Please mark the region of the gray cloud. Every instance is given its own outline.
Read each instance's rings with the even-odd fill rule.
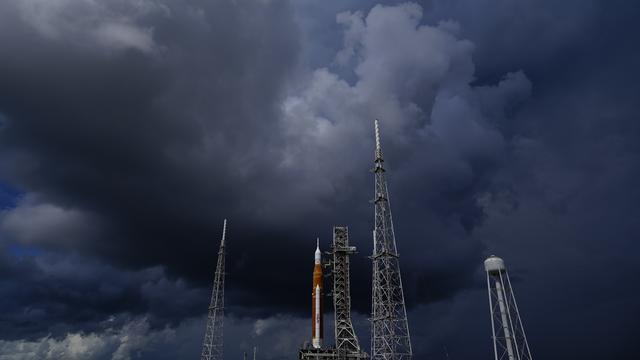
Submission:
[[[26,243],[68,248],[135,268],[164,264],[174,274],[208,280],[200,264],[209,258],[199,249],[220,231],[210,216],[242,214],[238,221],[239,235],[237,269],[258,267],[279,256],[278,246],[265,247],[269,261],[244,247],[259,244],[256,232],[280,237],[286,226],[291,229],[283,241],[303,251],[302,239],[317,234],[328,218],[349,222],[366,211],[368,192],[347,192],[351,182],[364,183],[371,152],[371,118],[382,116],[391,163],[404,154],[411,158],[434,146],[454,163],[439,169],[436,181],[453,177],[463,182],[474,181],[481,168],[465,170],[477,161],[495,162],[504,140],[484,117],[479,92],[469,84],[473,79],[472,44],[456,37],[457,25],[451,21],[435,26],[420,25],[420,6],[376,7],[367,15],[346,12],[338,16],[348,35],[345,49],[353,52],[352,70],[358,80],[353,84],[327,69],[319,69],[278,98],[275,73],[261,74],[266,58],[255,64],[247,51],[271,53],[282,70],[280,84],[286,76],[287,62],[277,62],[285,54],[260,45],[235,50],[217,31],[206,37],[220,18],[203,4],[200,12],[169,3],[136,12],[142,25],[153,20],[154,40],[162,53],[126,51],[104,58],[82,48],[75,49],[72,57],[63,54],[43,34],[22,33],[26,41],[45,44],[48,61],[62,70],[81,60],[87,69],[59,74],[37,69],[53,83],[66,84],[63,93],[33,91],[20,75],[36,64],[7,63],[21,71],[3,75],[22,88],[5,90],[4,104],[10,123],[3,135],[7,162],[3,173],[30,193],[38,193],[37,205],[29,197],[18,207],[5,214],[3,222],[7,234]],[[475,226],[480,213],[472,197],[475,190],[471,187],[448,216],[457,216],[466,230]],[[519,73],[481,95],[497,111],[509,101],[491,98],[511,96],[507,86],[528,88],[526,77]],[[239,273],[236,282],[249,299],[261,289],[250,277]],[[289,16],[286,5],[278,3],[235,5],[277,11]],[[51,23],[74,8],[64,1],[50,11]],[[359,204],[352,215],[339,209],[335,200]],[[240,19],[252,19],[251,11],[241,11],[230,4],[229,10]],[[310,234],[295,222],[314,216]],[[354,226],[356,238],[362,236],[366,217],[362,216]],[[294,51],[293,37],[284,43],[274,35],[273,43]],[[92,10],[97,18],[115,16],[101,6]],[[291,306],[277,295],[267,303],[277,306]],[[123,89],[118,83],[126,78],[132,85]],[[368,139],[354,148],[352,139]],[[47,217],[65,217],[64,221],[47,221]],[[216,55],[216,49],[225,49],[223,58]],[[394,45],[397,52],[390,53],[384,48]],[[153,251],[148,251],[148,239],[153,239]],[[33,215],[37,222],[24,226]],[[17,23],[18,30],[32,23]],[[21,93],[27,100],[18,101],[16,95]],[[281,187],[287,187],[287,196],[282,196]],[[191,56],[196,50],[206,57]],[[275,267],[272,274],[285,270]],[[208,96],[216,102],[203,101]]]
[[[18,340],[12,341],[0,340],[0,351],[7,360],[38,359],[72,359],[76,360],[93,359],[127,360],[137,358],[146,352],[152,352],[155,348],[171,344],[175,346],[176,333],[182,329],[172,329],[166,328],[161,330],[151,331],[148,322],[143,317],[131,321],[118,328],[109,327],[100,333],[69,333],[61,339],[46,337],[34,341]],[[173,355],[179,354],[174,350]]]
[[[259,156],[266,145],[277,140],[277,134],[265,132],[261,138],[246,135],[267,128],[277,113],[276,101],[290,64],[295,62],[296,39],[288,5],[284,2],[196,3],[187,6],[178,2],[136,2],[133,10],[119,2],[54,2],[37,9],[53,27],[66,26],[61,19],[83,12],[91,13],[96,22],[107,22],[116,17],[143,28],[152,27],[154,44],[162,51],[150,53],[129,47],[106,55],[95,51],[95,47],[75,46],[74,39],[65,36],[53,41],[18,14],[18,2],[7,3],[3,12],[4,40],[1,103],[8,122],[3,138],[3,175],[27,193],[37,193],[42,204],[96,215],[108,224],[108,234],[97,228],[85,250],[103,257],[120,258],[125,251],[128,265],[147,266],[166,260],[150,259],[140,251],[125,250],[132,239],[155,238],[156,245],[165,245],[191,231],[190,242],[202,244],[214,230],[209,224],[211,219],[251,210],[251,204],[232,200],[242,193],[252,196],[253,185],[269,162],[261,163]],[[234,39],[227,36],[225,29],[233,29]],[[171,194],[171,201],[162,200],[162,194]],[[93,26],[82,22],[76,26]],[[261,16],[269,11],[273,16]]]
[[[208,290],[195,287],[183,279],[169,276],[164,268],[159,266],[135,271],[123,270],[96,260],[75,255],[46,252],[29,247],[18,247],[14,245],[0,249],[0,270],[3,280],[0,284],[0,290],[4,295],[2,301],[3,313],[0,329],[4,340],[30,340],[48,336],[58,340],[65,337],[67,333],[104,331],[105,325],[115,325],[133,317],[145,316],[147,322],[155,329],[177,324],[185,317],[200,314],[200,308],[206,308]]]
[[[55,246],[64,245],[78,247],[82,247],[82,242],[94,236],[95,231],[101,228],[99,221],[85,212],[56,206],[50,203],[38,203],[37,196],[30,194],[22,199],[16,207],[4,213],[0,221],[0,231],[8,238],[15,242],[27,245],[46,246]]]
[[[159,2],[153,1],[144,1],[128,2],[119,0],[98,2],[89,0],[81,1],[59,0],[49,1],[31,0],[9,3],[9,7],[14,6],[18,16],[42,36],[56,41],[69,42],[76,46],[80,46],[86,49],[100,49],[107,52],[134,49],[143,52],[152,52],[157,49],[153,39],[153,28],[143,26],[140,22],[143,17],[157,15],[171,17],[170,9]]]
[[[0,319],[3,356],[20,344],[30,351],[72,351],[71,341],[91,345],[94,357],[113,357],[124,332],[137,330],[139,343],[123,353],[152,358],[197,356],[204,312],[222,217],[230,217],[228,294],[229,333],[236,354],[258,342],[270,359],[286,357],[305,339],[309,260],[318,234],[327,245],[332,224],[350,225],[352,241],[361,251],[352,264],[354,303],[359,319],[368,312],[371,205],[372,118],[382,118],[383,141],[416,357],[442,358],[446,347],[452,359],[491,355],[480,264],[483,256],[496,252],[508,261],[536,356],[564,358],[568,356],[633,358],[630,348],[638,294],[627,286],[638,269],[633,257],[638,209],[636,185],[638,149],[636,62],[640,53],[623,39],[633,39],[638,8],[622,2],[484,1],[433,1],[411,4],[349,2],[254,1],[150,1],[6,1],[0,9],[0,179],[23,192],[20,196],[0,182],[0,224],[3,309],[11,309]],[[366,345],[366,322],[358,324],[362,342]],[[557,339],[582,345],[566,349]],[[602,329],[621,329],[614,339]]]

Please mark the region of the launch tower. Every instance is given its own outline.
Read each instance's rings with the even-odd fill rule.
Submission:
[[[224,293],[225,261],[225,248],[226,226],[226,218],[223,223],[223,228],[222,237],[219,249],[216,269],[215,271],[213,288],[208,313],[206,329],[201,356],[201,360],[223,360],[223,330],[224,308]]]
[[[487,281],[493,340],[495,360],[532,360],[531,354],[517,306],[506,267],[502,259],[493,255],[485,260],[484,264],[487,275]]]
[[[331,253],[333,270],[333,288],[335,327],[335,348],[339,359],[363,359],[367,358],[366,353],[362,352],[351,320],[351,302],[350,287],[349,256],[356,252],[356,248],[349,245],[348,231],[348,227],[334,227],[333,236],[333,244]]]
[[[316,251],[313,287],[316,291],[312,295],[312,312],[313,316],[312,327],[312,346],[301,349],[299,353],[299,359],[306,360],[363,360],[368,358],[367,354],[361,350],[351,319],[351,304],[350,285],[349,256],[355,253],[356,248],[349,245],[348,232],[348,227],[334,227],[332,248],[328,255],[332,255],[328,265],[332,268],[331,275],[333,284],[332,293],[334,309],[335,339],[335,347],[322,347],[317,335],[322,333],[321,324],[322,306],[319,300],[321,286],[317,276],[322,274],[318,268],[320,261],[319,244]]]
[[[410,360],[412,356],[412,351],[402,284],[399,263],[387,186],[384,175],[385,171],[380,141],[380,136],[378,120],[375,120],[375,138],[376,144],[374,165],[375,183],[375,196],[373,201],[375,209],[375,228],[373,232],[373,240],[374,244],[372,259],[373,264],[372,297],[372,312],[371,357],[375,360]]]

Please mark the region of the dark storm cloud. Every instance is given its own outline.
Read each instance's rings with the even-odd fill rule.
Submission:
[[[485,222],[471,237],[487,247],[487,251],[503,255],[519,279],[516,290],[531,344],[538,343],[537,356],[556,358],[575,356],[575,348],[567,348],[566,342],[582,344],[581,356],[594,359],[606,357],[613,347],[618,357],[632,359],[636,354],[627,346],[636,333],[625,319],[638,311],[637,303],[640,296],[635,288],[626,287],[628,275],[640,272],[634,257],[622,255],[620,249],[633,249],[638,227],[638,195],[636,181],[638,174],[638,128],[636,120],[638,112],[637,66],[640,52],[629,48],[625,37],[637,33],[634,23],[640,13],[637,5],[620,2],[613,4],[599,2],[595,12],[591,4],[574,7],[562,24],[572,32],[554,31],[557,38],[550,42],[539,39],[533,29],[545,27],[534,16],[524,17],[521,23],[539,24],[530,31],[512,32],[487,43],[479,40],[482,31],[467,32],[485,55],[491,51],[492,43],[519,36],[523,41],[500,53],[506,57],[480,56],[477,62],[479,73],[489,74],[496,69],[520,64],[533,83],[533,98],[519,114],[508,121],[498,123],[501,132],[510,142],[507,163],[493,177],[494,182],[502,185],[487,198],[482,199]],[[468,349],[471,341],[479,342],[472,349],[483,349],[482,336],[488,336],[484,307],[472,312],[464,308],[478,307],[471,302],[484,300],[481,293],[456,297],[452,303],[461,308],[445,318],[455,326],[448,336],[435,340],[439,322],[424,333],[432,347],[423,351],[434,356],[444,353],[435,344],[446,344],[452,357],[468,357],[475,353]],[[531,14],[546,14],[550,19],[561,15],[565,10],[554,12],[547,6],[531,9]],[[603,328],[620,328],[618,335],[603,333]],[[514,55],[536,53],[525,61]],[[462,24],[472,28],[481,24],[466,21]],[[559,21],[548,25],[551,29],[559,25]],[[608,288],[614,283],[620,287],[616,290]],[[485,12],[493,12],[496,8],[485,8]],[[541,313],[555,318],[540,318]],[[540,49],[533,44],[545,44]]]
[[[262,181],[274,183],[268,144],[279,139],[274,125],[278,99],[289,68],[295,63],[297,43],[290,9],[286,2],[203,2],[186,5],[181,2],[104,2],[60,1],[56,2],[9,2],[2,5],[0,69],[0,107],[8,122],[2,133],[3,177],[28,194],[2,221],[4,242],[14,242],[65,253],[79,253],[118,266],[124,266],[123,273],[98,274],[81,264],[68,265],[96,276],[79,281],[72,275],[43,279],[35,268],[6,277],[5,297],[20,299],[5,308],[13,314],[3,317],[6,328],[17,328],[11,336],[32,338],[58,326],[53,335],[64,335],[64,331],[91,330],[111,314],[148,314],[153,324],[175,320],[205,309],[222,217],[230,217],[231,278],[237,274],[238,282],[230,281],[229,297],[233,299],[235,287],[255,307],[260,280],[251,274],[260,266],[269,270],[272,258],[259,256],[266,240],[287,240],[282,225],[268,230],[252,209],[261,189],[254,186]],[[159,265],[165,266],[169,273],[192,279],[180,287],[147,287],[126,277]],[[256,312],[265,314],[280,296],[265,296],[265,307]],[[201,285],[197,303],[191,303],[193,280]],[[36,290],[15,294],[21,281]],[[262,204],[255,212],[271,211]],[[296,301],[277,305],[282,310]],[[23,312],[25,304],[34,311]],[[102,286],[114,289],[103,293]],[[288,286],[278,281],[276,288]],[[276,294],[269,288],[264,294]]]
[[[371,175],[365,171],[372,158],[371,117],[382,117],[383,147],[387,161],[392,199],[409,303],[414,304],[445,298],[472,282],[471,274],[482,249],[481,245],[468,239],[469,233],[482,223],[484,215],[478,200],[480,196],[497,188],[492,178],[506,160],[503,154],[508,145],[491,122],[511,118],[530,96],[531,84],[522,72],[505,74],[502,80],[489,86],[472,86],[474,67],[472,60],[473,44],[458,37],[459,25],[449,21],[430,26],[421,23],[422,9],[413,3],[396,7],[375,7],[367,14],[356,12],[341,13],[336,20],[345,27],[344,47],[337,55],[337,63],[348,70],[318,69],[313,73],[306,88],[285,100],[285,119],[288,131],[294,135],[288,140],[292,149],[297,141],[308,146],[303,153],[292,151],[290,157],[308,160],[305,181],[323,186],[332,179],[326,193],[350,200],[349,212],[339,209],[335,217],[347,219],[352,228],[352,235],[363,253],[370,253],[371,205],[362,201],[371,197]],[[360,281],[356,309],[367,312],[368,281]],[[354,73],[355,82],[338,75],[345,72]]]
[[[377,114],[404,121],[414,118],[412,101],[431,83],[450,83],[453,99],[444,93],[438,98],[436,118],[447,121],[459,100],[466,104],[467,95],[456,98],[457,86],[466,87],[473,70],[470,59],[471,43],[455,40],[455,25],[417,30],[420,9],[407,5],[406,10],[382,9],[372,14],[368,60],[360,64],[361,85],[351,88],[330,73],[319,72],[302,99],[294,95],[283,100],[281,86],[295,60],[297,43],[292,34],[291,11],[284,2],[257,4],[251,3],[186,6],[145,2],[133,6],[116,1],[99,4],[61,1],[40,8],[11,2],[7,6],[4,37],[2,108],[10,123],[3,133],[5,176],[30,194],[3,221],[4,234],[15,241],[51,249],[70,249],[134,269],[165,264],[169,272],[207,284],[220,225],[214,219],[230,216],[231,287],[230,302],[263,314],[278,309],[305,309],[298,298],[281,296],[278,290],[294,286],[304,294],[306,275],[272,283],[256,280],[254,272],[260,268],[267,277],[278,279],[291,268],[306,268],[305,245],[301,239],[330,238],[331,223],[353,224],[354,241],[368,253],[368,190],[348,191],[352,184],[370,182],[367,171],[371,149],[370,119]],[[333,108],[317,102],[324,86],[333,84],[375,102],[388,95],[399,98],[400,104],[384,102],[375,109],[365,110],[364,103],[334,109],[329,121],[342,122],[343,134],[332,138],[313,130],[315,112]],[[403,63],[392,57],[393,68],[376,70],[375,57],[385,56],[386,39],[376,44],[376,31],[383,31],[386,14],[397,20],[398,36],[409,35],[403,49],[414,75],[426,71],[408,91],[402,89],[407,78],[392,79]],[[471,118],[474,135],[434,121],[449,143],[470,136],[476,144],[451,154],[464,166],[470,151],[500,147],[500,137],[475,124],[480,118]],[[429,41],[434,36],[433,50],[442,52],[453,69],[449,71],[429,60],[428,51],[413,51],[421,39]],[[454,214],[469,206],[462,222],[467,229],[474,227],[476,206],[460,194],[460,205],[450,209]],[[398,123],[389,127],[389,134],[412,137],[413,127]],[[346,159],[352,136],[370,139]],[[358,309],[366,310],[366,282],[360,281]],[[363,19],[345,14],[340,22],[348,28]],[[281,250],[286,247],[301,255],[293,260]],[[437,92],[427,90],[425,110]],[[389,143],[391,163],[404,152],[395,152]],[[88,20],[65,22],[73,13]],[[439,294],[436,290],[426,297],[444,296],[456,286]],[[352,213],[340,204],[358,204]],[[464,109],[480,117],[474,104]],[[441,174],[457,177],[446,165]],[[355,263],[364,274],[366,260]],[[277,119],[283,101],[284,120]],[[222,29],[238,29],[231,36]],[[335,95],[326,99],[326,105],[335,101]],[[367,94],[369,86],[380,94]]]
[[[2,302],[3,315],[0,327],[3,340],[34,339],[47,335],[57,338],[63,337],[70,331],[96,331],[116,324],[135,316],[147,316],[150,325],[161,328],[169,324],[178,324],[184,317],[199,314],[198,308],[206,305],[206,291],[189,287],[183,280],[171,278],[159,267],[135,271],[120,270],[108,265],[66,254],[44,253],[27,248],[2,248],[0,262]]]
[[[19,196],[19,192],[11,186],[5,183],[0,182],[0,208],[4,209],[16,207],[16,200]]]
[[[472,147],[470,153],[486,155],[459,164],[442,149],[432,144],[423,152],[419,144],[396,141],[398,134],[389,135],[388,123],[383,123],[383,141],[391,169],[389,174],[400,249],[410,301],[417,299],[437,301],[412,311],[417,356],[443,357],[445,345],[453,358],[475,357],[480,350],[490,356],[488,319],[483,290],[459,291],[482,286],[480,267],[482,256],[493,252],[505,257],[518,280],[517,289],[532,343],[545,343],[536,350],[542,357],[559,358],[576,354],[561,341],[549,340],[548,326],[554,326],[555,339],[584,344],[585,339],[603,339],[590,342],[581,357],[605,358],[613,343],[618,357],[635,358],[628,345],[636,332],[626,319],[639,310],[637,289],[627,287],[626,275],[639,273],[634,255],[621,253],[633,248],[639,211],[636,181],[638,168],[637,83],[638,49],[628,47],[637,32],[638,5],[626,3],[582,2],[433,2],[425,5],[427,24],[446,19],[460,20],[460,37],[471,39],[475,46],[476,84],[480,112],[500,135],[504,146],[493,154]],[[521,68],[530,82],[507,81],[515,75],[506,76],[503,87],[488,86],[507,73]],[[483,138],[476,135],[454,142],[456,152],[476,144]],[[459,103],[449,108],[459,112],[453,117],[472,118]],[[622,337],[602,332],[602,327],[621,328]],[[330,69],[336,74],[349,73],[352,68],[342,69],[335,62]],[[618,304],[610,319],[603,318],[604,308]],[[343,40],[320,35],[323,46]],[[611,283],[619,284],[619,290],[606,290]],[[329,88],[328,94],[342,91],[341,87]],[[349,4],[331,4],[342,11]],[[415,101],[422,108],[431,108],[425,102]],[[355,97],[346,91],[340,99]],[[392,47],[397,54],[402,42]],[[367,4],[359,8],[367,15]],[[355,78],[344,76],[351,85]],[[320,31],[313,25],[308,32]],[[399,79],[402,73],[392,72]]]
[[[2,37],[0,106],[9,123],[2,135],[4,177],[26,192],[36,194],[20,208],[35,221],[57,212],[69,222],[68,230],[77,235],[76,225],[87,228],[80,232],[82,239],[54,240],[61,235],[41,228],[42,237],[25,239],[31,243],[57,247],[71,244],[72,248],[133,267],[170,263],[170,271],[208,278],[211,258],[202,248],[213,250],[213,238],[218,238],[219,220],[252,206],[250,198],[256,197],[254,185],[269,168],[270,155],[262,151],[266,144],[277,141],[277,133],[266,131],[274,122],[280,90],[288,69],[295,63],[297,42],[287,2],[208,2],[192,3],[147,1],[132,3],[117,1],[99,2],[65,1],[45,2],[5,2],[2,13]],[[259,219],[250,218],[248,228],[254,228]],[[20,237],[20,227],[14,226],[11,234]]]
[[[229,217],[228,301],[233,339],[249,348],[252,342],[270,344],[271,359],[290,353],[307,310],[310,261],[316,235],[327,248],[332,224],[350,225],[351,241],[361,251],[352,264],[354,308],[365,315],[369,311],[371,203],[372,118],[381,117],[384,149],[416,357],[442,358],[445,345],[452,358],[490,357],[489,330],[480,267],[483,256],[496,252],[509,264],[535,356],[601,358],[609,356],[606,344],[615,344],[618,358],[631,360],[628,344],[634,332],[628,319],[637,314],[638,292],[625,286],[639,270],[634,257],[639,197],[635,180],[638,176],[638,50],[632,46],[639,11],[633,3],[588,1],[433,1],[389,7],[361,2],[227,2],[27,0],[0,4],[0,104],[2,180],[10,184],[0,202],[9,204],[0,221],[0,233],[8,247],[18,242],[27,255],[6,250],[0,262],[5,272],[2,294],[11,315],[2,318],[2,338],[37,340],[46,334],[45,324],[53,326],[56,339],[28,345],[68,348],[73,335],[110,355],[129,333],[159,358],[153,338],[166,340],[162,323],[179,338],[197,333],[193,317],[204,312],[222,217]],[[582,344],[579,355],[555,339]],[[118,322],[109,332],[103,322],[112,314]],[[621,329],[615,338],[602,329]],[[20,343],[0,343],[3,350]]]

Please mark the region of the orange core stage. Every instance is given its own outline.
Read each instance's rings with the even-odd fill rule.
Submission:
[[[319,239],[315,253],[315,261],[313,273],[312,298],[312,346],[315,348],[321,348],[323,337],[323,303],[322,299],[323,291],[323,278],[321,260],[321,253],[319,247]]]

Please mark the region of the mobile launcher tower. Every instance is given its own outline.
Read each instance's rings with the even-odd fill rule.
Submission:
[[[493,340],[495,360],[532,360],[529,347],[506,267],[504,261],[500,258],[492,255],[485,260],[484,264],[487,276],[487,281]]]
[[[356,248],[349,245],[348,232],[348,227],[333,227],[333,242],[331,251],[326,254],[330,257],[327,265],[331,268],[333,306],[334,304],[335,338],[335,345],[331,347],[323,347],[323,310],[322,299],[323,293],[321,252],[318,244],[315,253],[315,258],[312,287],[312,346],[304,346],[299,352],[299,359],[304,360],[345,359],[354,360],[367,359],[367,354],[361,350],[351,319],[351,300],[350,289],[349,256],[355,253]]]

